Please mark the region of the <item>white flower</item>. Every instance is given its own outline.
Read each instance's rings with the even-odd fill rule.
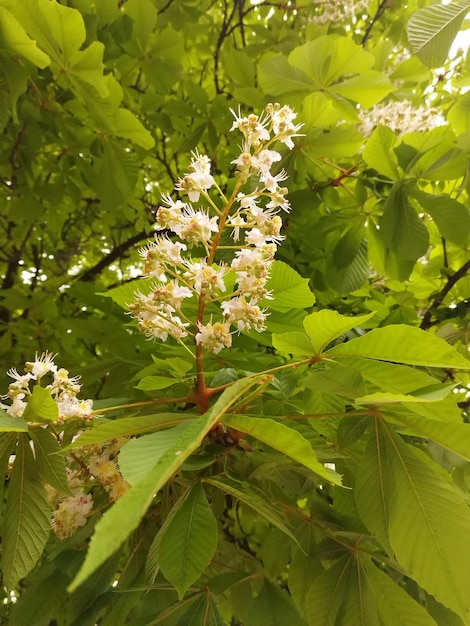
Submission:
[[[257,304],[251,302],[247,302],[245,296],[241,296],[222,303],[221,307],[229,323],[235,323],[239,331],[245,331],[253,329],[259,332],[265,330],[266,312],[261,310]]]
[[[237,115],[233,109],[229,109],[235,118],[235,120],[230,130],[232,131],[238,129],[242,132],[245,138],[244,152],[250,152],[251,146],[257,146],[262,141],[269,141],[270,135],[266,127],[268,120],[266,119],[260,119],[257,115],[251,114],[247,117],[243,117],[239,114]]]
[[[202,261],[200,262],[188,263],[188,270],[183,276],[192,282],[195,290],[199,294],[206,293],[211,293],[217,290],[223,292],[226,290],[225,284],[223,278],[226,273],[226,269],[223,267],[216,269]]]
[[[280,187],[279,187],[278,183],[283,181],[287,179],[287,173],[282,169],[277,175],[273,176],[268,171],[262,173],[260,177],[260,181],[264,183],[265,188],[269,190],[272,194],[273,193],[279,192]]]
[[[205,349],[214,353],[215,354],[219,353],[224,348],[230,348],[232,344],[232,338],[230,332],[230,325],[226,323],[217,322],[213,324],[209,323],[205,325],[201,324],[198,325],[199,331],[195,337],[197,345],[202,345]]]
[[[200,243],[207,244],[210,240],[213,233],[218,231],[218,217],[211,217],[203,211],[196,211],[191,207],[187,207],[185,210],[178,227],[174,229],[181,239],[187,241],[189,245]]]
[[[22,416],[27,404],[23,399],[26,395],[23,392],[13,396],[11,405],[7,405],[0,402],[0,407],[6,411],[10,415],[14,417],[20,417]]]
[[[370,136],[376,126],[381,125],[388,126],[400,136],[412,132],[423,132],[447,124],[446,120],[438,109],[421,105],[415,108],[411,102],[405,100],[403,101],[392,101],[377,104],[370,110],[361,110],[359,114],[362,123],[360,127],[361,132],[366,136]]]
[[[38,356],[38,353],[36,353],[34,362],[27,362],[26,367],[27,371],[31,372],[33,378],[37,380],[49,372],[55,373],[57,371],[57,367],[52,360],[57,356],[47,351]]]
[[[179,180],[175,188],[176,189],[187,193],[191,202],[196,202],[199,200],[200,192],[206,192],[216,183],[210,172],[210,159],[205,155],[200,155],[196,152],[195,152],[188,168],[190,173]]]
[[[271,104],[265,109],[270,113],[274,133],[277,139],[286,145],[290,149],[295,148],[291,137],[300,136],[298,132],[304,124],[294,124],[293,120],[298,116],[289,106],[285,105],[281,107],[277,104]]]
[[[266,149],[261,151],[256,158],[256,163],[259,170],[263,173],[268,173],[272,164],[281,160],[281,154],[275,151]]]
[[[188,205],[179,200],[175,201],[168,195],[162,194],[162,199],[167,206],[160,206],[157,211],[156,216],[157,221],[155,226],[157,230],[169,229],[173,231],[177,228],[182,216],[182,210]]]
[[[63,539],[74,534],[79,527],[84,526],[93,506],[93,500],[91,494],[86,495],[82,493],[64,499],[59,505],[58,509],[53,513],[52,524],[54,531],[58,537]]]

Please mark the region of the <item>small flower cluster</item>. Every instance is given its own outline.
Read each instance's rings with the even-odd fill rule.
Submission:
[[[52,515],[52,527],[56,535],[62,539],[72,536],[80,527],[84,526],[93,508],[93,496],[91,492],[99,485],[107,492],[110,502],[114,502],[118,499],[130,488],[130,484],[121,475],[117,461],[117,456],[121,447],[127,442],[126,438],[113,439],[104,446],[93,445],[77,449],[73,457],[68,457],[67,480],[69,489],[72,495],[67,495],[48,485],[46,487],[49,500],[55,509]]]
[[[366,12],[370,3],[369,0],[342,0],[339,2],[332,2],[329,0],[314,0],[314,4],[319,6],[321,9],[321,13],[315,14],[314,19],[315,22],[320,25],[349,21],[362,12]]]
[[[361,125],[359,129],[366,137],[370,136],[376,126],[381,125],[388,126],[400,136],[413,132],[423,132],[447,124],[446,120],[438,109],[422,105],[415,107],[410,101],[391,101],[384,103],[379,103],[369,110],[361,110],[359,114],[361,121]]]
[[[21,417],[27,404],[26,398],[31,394],[30,385],[31,381],[41,384],[42,379],[47,375],[52,378],[52,382],[44,387],[50,389],[52,397],[58,405],[59,421],[71,418],[91,419],[92,400],[80,400],[77,396],[81,387],[78,383],[80,376],[69,377],[69,372],[65,369],[57,367],[54,362],[55,355],[45,351],[40,356],[36,353],[34,362],[26,362],[25,367],[25,373],[20,375],[16,369],[12,368],[6,373],[15,380],[9,386],[8,393],[1,397],[5,400],[9,399],[11,404],[0,403],[0,407],[10,415],[16,417]]]
[[[47,485],[47,492],[50,503],[56,508],[52,515],[52,527],[55,533],[59,538],[64,539],[73,535],[78,529],[86,524],[87,518],[91,513],[93,505],[93,499],[91,493],[85,493],[79,471],[74,470],[67,468],[67,482],[72,495],[68,496],[53,488]]]
[[[117,463],[117,456],[120,449],[128,440],[122,437],[110,441],[106,446],[87,459],[86,464],[91,475],[98,481],[108,494],[110,502],[114,502],[120,498],[131,486],[122,476]]]
[[[216,353],[232,344],[232,325],[238,332],[265,329],[266,311],[260,308],[259,302],[269,296],[266,284],[277,247],[283,238],[280,233],[282,222],[278,212],[290,210],[286,187],[281,186],[287,175],[284,169],[272,174],[271,168],[281,160],[281,154],[270,147],[277,141],[292,149],[294,145],[292,138],[299,135],[300,124],[295,124],[296,113],[289,107],[270,103],[261,116],[243,116],[232,111],[235,118],[231,130],[239,130],[243,136],[241,154],[232,163],[236,168],[237,180],[233,194],[227,199],[212,176],[210,159],[205,155],[194,153],[187,173],[177,183],[176,190],[188,196],[189,203],[163,195],[163,203],[156,212],[156,238],[139,252],[144,259],[144,273],[155,280],[149,293],[136,292],[136,299],[129,307],[131,313],[138,321],[139,329],[149,337],[164,340],[172,337],[179,341],[189,335],[206,350]],[[184,312],[185,300],[198,299],[198,319],[194,322]],[[216,253],[219,247],[232,252],[230,263],[216,263]],[[207,192],[214,188],[224,202],[220,208]],[[203,314],[208,305],[212,307],[210,321],[203,322]],[[220,244],[224,232],[229,233],[230,245]],[[192,258],[187,252],[195,247],[198,257]],[[192,206],[202,198],[206,208]],[[234,285],[232,292],[227,293],[227,284]],[[169,232],[177,236],[179,240],[170,239]],[[243,190],[249,181],[250,191]],[[227,280],[230,273],[235,280]],[[213,315],[221,315],[215,322]]]

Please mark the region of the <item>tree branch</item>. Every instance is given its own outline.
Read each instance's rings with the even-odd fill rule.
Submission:
[[[369,23],[363,36],[361,41],[361,45],[364,46],[368,39],[371,33],[372,29],[375,24],[380,18],[382,14],[385,10],[388,0],[382,0],[379,5],[375,14]]]
[[[448,278],[446,283],[441,291],[440,291],[424,314],[420,327],[422,329],[427,329],[434,325],[431,318],[433,311],[441,305],[445,297],[456,283],[465,276],[470,269],[470,260],[469,260]]]

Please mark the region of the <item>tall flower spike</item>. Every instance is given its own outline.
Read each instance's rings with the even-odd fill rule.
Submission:
[[[157,230],[173,231],[167,236],[159,236],[140,251],[145,260],[144,274],[158,278],[161,283],[153,286],[151,294],[136,292],[134,302],[129,306],[131,314],[137,319],[139,329],[150,338],[166,341],[170,336],[180,341],[190,336],[196,345],[196,360],[202,349],[216,354],[232,345],[232,333],[253,330],[264,331],[267,313],[258,303],[271,295],[266,287],[277,246],[282,240],[280,210],[289,211],[290,205],[286,198],[287,188],[282,186],[287,177],[286,172],[276,166],[283,156],[272,148],[275,141],[283,142],[289,150],[294,146],[292,138],[298,135],[302,124],[295,124],[296,114],[288,105],[269,104],[261,116],[253,114],[243,116],[232,111],[234,119],[231,130],[239,130],[243,136],[241,154],[232,161],[238,176],[233,194],[225,205],[217,206],[215,199],[206,196],[215,183],[208,156],[194,152],[187,172],[177,183],[176,189],[189,197],[188,203],[162,196],[162,203],[157,212]],[[218,244],[221,240],[228,251],[228,260],[218,261]],[[187,249],[196,248],[195,259],[187,258]],[[190,204],[199,202],[203,193],[207,208]],[[197,298],[198,304],[189,308],[186,301]],[[232,236],[233,245],[225,244],[225,234]],[[195,310],[198,314],[193,323],[189,321]],[[204,320],[205,314],[210,315],[210,321]]]

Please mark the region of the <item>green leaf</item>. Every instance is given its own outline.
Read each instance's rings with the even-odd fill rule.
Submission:
[[[217,601],[214,595],[205,589],[182,615],[175,626],[224,626],[225,623],[220,614]]]
[[[388,499],[390,544],[398,561],[413,579],[440,602],[460,615],[464,621],[468,621],[470,614],[467,582],[470,578],[470,546],[468,539],[470,532],[470,510],[462,495],[414,454],[413,450],[382,423],[387,445],[386,453],[390,475],[390,491],[387,495]]]
[[[36,385],[33,389],[31,396],[29,396],[26,407],[23,414],[24,419],[29,422],[53,422],[57,420],[59,416],[57,403],[53,400],[50,389],[43,388],[38,385]]]
[[[359,405],[373,404],[383,405],[401,403],[412,403],[433,402],[438,398],[429,397],[429,398],[398,393],[386,392],[376,392],[355,399],[355,403]],[[445,387],[445,395],[447,395],[454,386],[453,384]]]
[[[224,49],[223,51],[222,58],[226,72],[231,79],[245,87],[255,87],[255,70],[253,61],[247,53],[242,50],[232,49]]]
[[[61,5],[55,0],[22,0],[22,3],[16,3],[13,11],[30,36],[37,41],[38,45],[60,66],[65,66],[77,50],[79,50],[85,40],[86,34],[84,22],[82,16],[78,10]]]
[[[61,491],[70,495],[70,491],[67,480],[65,457],[59,453],[61,449],[56,437],[48,430],[41,428],[36,428],[31,430],[30,435],[33,442],[36,461],[39,474],[43,480],[53,487]]]
[[[141,379],[136,387],[136,389],[147,391],[151,391],[164,389],[172,386],[179,383],[178,379],[162,376],[156,376],[146,376]]]
[[[291,354],[297,356],[311,356],[316,352],[312,344],[304,333],[298,332],[289,332],[285,333],[272,335],[272,342],[275,349],[281,352]]]
[[[411,17],[407,26],[407,33],[414,52],[425,64],[431,67],[442,65],[446,59],[453,41],[459,31],[466,14],[470,11],[470,2],[465,0],[451,2],[447,4],[435,4],[423,8],[415,12]]]
[[[159,547],[159,563],[162,572],[167,579],[176,588],[180,601],[187,590],[203,573],[215,553],[218,539],[217,521],[208,502],[201,483],[197,480],[191,488],[182,505],[173,517],[162,535]]]
[[[138,145],[145,149],[150,150],[155,144],[154,139],[150,133],[136,117],[132,112],[126,109],[121,108],[116,112],[114,120],[115,134],[120,137],[126,138],[131,140]]]
[[[390,553],[388,534],[388,502],[387,495],[390,491],[390,477],[386,460],[386,442],[383,434],[377,423],[370,418],[369,422],[372,426],[372,430],[358,470],[354,492],[355,501],[360,517],[370,532],[375,535],[384,548]]]
[[[341,622],[337,619],[341,606],[347,596],[350,572],[350,558],[344,557],[336,562],[319,576],[315,579],[308,592],[305,599],[306,612],[309,624],[318,624],[332,626]]]
[[[372,54],[366,51],[347,37],[336,37],[322,36],[292,50],[289,56],[289,63],[307,74],[315,83],[319,87],[324,88],[332,84],[342,76],[351,74],[364,73],[374,65],[374,58]]]
[[[22,418],[18,417],[13,417],[0,410],[0,432],[28,432],[28,424]]]
[[[249,610],[247,618],[244,622],[245,626],[259,626],[263,624],[271,626],[306,626],[306,622],[301,617],[290,599],[289,594],[282,590],[276,585],[265,579],[261,590],[258,595],[252,603]]]
[[[156,464],[171,445],[181,437],[181,434],[194,420],[186,420],[172,428],[147,435],[132,440],[123,447],[119,454],[119,465],[124,478],[131,484],[135,484],[141,480],[154,468]]]
[[[395,414],[394,412],[393,417],[394,422],[401,424],[405,427],[404,432],[411,435],[429,439],[450,450],[470,462],[470,425],[465,423],[457,423],[426,419],[405,413]]]
[[[180,437],[165,453],[151,472],[128,491],[102,517],[97,524],[85,562],[70,586],[70,592],[75,589],[102,563],[111,556],[137,526],[152,502],[154,496],[179,469],[184,462],[200,445],[207,434],[225,413],[254,387],[260,378],[256,377],[238,381],[224,391],[210,410],[192,423],[182,433]]]
[[[297,431],[283,424],[266,417],[259,418],[237,415],[225,415],[222,419],[222,423],[250,435],[298,462],[333,484],[341,485],[341,478],[339,474],[327,468],[319,462],[309,442]]]
[[[265,498],[261,497],[259,493],[255,492],[249,484],[245,482],[235,483],[226,478],[222,479],[218,478],[204,478],[203,482],[212,485],[226,493],[230,494],[250,508],[287,536],[300,547],[299,543],[287,525],[286,526],[285,516]]]
[[[304,140],[302,144],[302,150],[306,152],[309,157],[340,158],[356,155],[364,143],[364,138],[361,132],[355,128],[351,127],[336,127],[312,139],[308,138],[307,142]]]
[[[367,576],[371,591],[375,601],[381,625],[386,626],[438,626],[434,620],[420,604],[407,593],[400,585],[395,582],[383,571],[367,560],[365,563]]]
[[[349,99],[360,104],[362,107],[371,107],[388,95],[392,89],[392,85],[388,77],[381,72],[374,70],[370,70],[358,75],[344,80],[329,87],[329,91]]]
[[[264,92],[275,96],[298,91],[311,91],[314,86],[314,84],[306,74],[300,69],[293,67],[289,63],[286,57],[278,55],[270,58],[260,64],[258,72],[260,85]]]
[[[38,48],[35,41],[29,37],[22,25],[18,21],[5,7],[0,7],[0,48],[4,50],[18,54],[30,61],[38,67],[44,68],[50,64],[49,56]]]
[[[302,278],[297,272],[284,262],[280,261],[274,261],[270,278],[267,283],[267,289],[273,291],[273,300],[264,300],[263,304],[276,311],[285,312],[291,309],[302,308],[308,308],[314,304],[315,297],[308,287],[308,279]]]
[[[377,126],[368,140],[363,150],[362,155],[365,162],[370,167],[394,180],[399,179],[398,161],[397,157],[393,150],[396,140],[396,136],[393,130],[383,125]]]
[[[438,337],[420,329],[402,324],[398,324],[375,329],[362,336],[331,348],[327,354],[337,356],[349,356],[362,357],[412,365],[419,365],[423,366],[462,369],[470,369],[470,362],[466,359],[454,348]]]
[[[121,418],[101,424],[92,429],[88,430],[77,438],[68,446],[63,448],[63,452],[79,447],[85,446],[96,443],[108,441],[114,438],[125,437],[129,437],[134,435],[143,434],[172,427],[184,421],[198,417],[197,415],[186,413],[179,414],[175,413],[159,413],[159,414]]]
[[[96,90],[101,98],[107,98],[110,94],[106,79],[103,75],[104,64],[103,63],[104,45],[100,42],[94,40],[86,49],[76,51],[73,55],[70,61],[70,66],[67,72],[67,77],[71,82],[72,88],[78,91],[78,95],[83,97],[83,92],[77,81],[81,81],[90,85]]]
[[[330,343],[350,330],[359,327],[374,316],[375,312],[354,317],[348,317],[340,314],[336,311],[327,309],[323,309],[305,317],[303,323],[305,330],[316,350],[316,353],[320,353]]]
[[[32,570],[41,556],[50,533],[50,507],[42,481],[38,473],[27,435],[20,435],[7,495],[2,542],[2,564],[5,586],[10,589],[15,588],[16,584]]]
[[[429,245],[429,235],[426,227],[409,201],[402,182],[398,181],[393,187],[383,207],[383,215],[379,222],[379,236],[387,248],[391,250],[402,260],[415,261],[426,253]]]
[[[304,380],[304,384],[308,388],[316,390],[320,390],[325,393],[334,394],[348,398],[356,398],[364,395],[366,390],[361,373],[355,368],[340,365],[331,369],[314,371],[307,375]]]
[[[431,217],[436,224],[442,236],[446,239],[458,245],[463,247],[467,244],[470,233],[470,212],[468,207],[448,196],[419,193],[415,195],[422,207]]]

